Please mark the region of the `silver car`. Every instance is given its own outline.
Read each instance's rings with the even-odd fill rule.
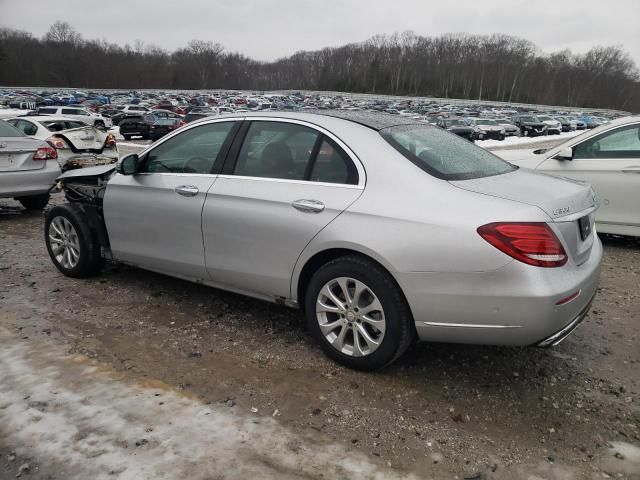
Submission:
[[[340,363],[359,369],[379,369],[401,356],[414,340],[509,345],[555,345],[573,331],[584,318],[596,292],[603,248],[593,229],[596,206],[590,185],[518,168],[446,131],[396,115],[343,111],[325,114],[287,113],[230,115],[194,121],[135,155],[124,157],[116,168],[105,166],[67,172],[59,178],[70,202],[47,211],[45,226],[46,245],[55,266],[66,275],[80,277],[96,273],[105,258],[304,310],[314,336],[327,354]]]
[[[60,174],[61,170],[57,162],[57,151],[44,141],[28,136],[3,120],[0,120],[0,198],[15,198],[26,208],[30,210],[41,210],[46,206],[49,200],[49,190],[54,186],[55,180]]]

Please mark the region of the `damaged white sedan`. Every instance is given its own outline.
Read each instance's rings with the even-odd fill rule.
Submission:
[[[107,165],[118,161],[118,152],[116,140],[113,134],[107,133],[95,127],[71,118],[44,115],[42,116],[28,116],[11,118],[6,121],[28,136],[44,140],[57,151],[57,158],[62,171],[89,166]]]

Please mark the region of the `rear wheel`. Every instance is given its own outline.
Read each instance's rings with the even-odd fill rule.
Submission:
[[[102,264],[99,243],[88,227],[83,221],[82,212],[72,206],[62,205],[53,208],[47,212],[45,220],[45,240],[48,252],[55,266],[66,276],[80,278],[89,276],[98,273]]]
[[[105,129],[105,123],[102,121],[96,121],[94,125],[96,128],[101,129]]]
[[[22,205],[22,206],[28,210],[41,210],[45,208],[48,203],[50,198],[50,194],[44,194],[40,195],[33,196],[17,198],[17,199]]]
[[[313,276],[307,288],[305,300],[305,310],[310,329],[327,355],[336,361],[348,367],[363,370],[375,370],[390,364],[404,353],[416,335],[411,313],[400,289],[391,276],[377,264],[365,258],[353,255],[335,259],[322,266]]]

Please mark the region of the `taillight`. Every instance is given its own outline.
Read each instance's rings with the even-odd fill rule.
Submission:
[[[523,222],[517,223],[499,222],[488,224],[480,227],[476,230],[487,242],[513,258],[527,264],[542,267],[558,267],[564,265],[567,261],[567,256],[563,247],[558,238],[550,227],[545,223]]]
[[[53,148],[49,146],[45,147],[39,147],[36,151],[33,156],[33,160],[44,160],[57,159],[58,155],[57,156],[57,151]]]
[[[65,141],[65,140],[59,137],[50,137],[47,141],[53,148],[58,149],[64,149],[69,148],[68,144]]]
[[[107,148],[115,148],[116,146],[116,139],[114,135],[112,134],[108,134],[106,138],[104,146]]]

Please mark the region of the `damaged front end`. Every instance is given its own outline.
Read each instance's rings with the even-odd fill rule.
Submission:
[[[103,199],[109,179],[115,174],[116,168],[115,164],[70,170],[64,173],[56,179],[56,183],[52,190],[57,191],[63,191],[66,199],[73,207],[81,211],[88,227],[101,248],[101,254],[103,258],[111,259],[110,245],[103,214]]]

